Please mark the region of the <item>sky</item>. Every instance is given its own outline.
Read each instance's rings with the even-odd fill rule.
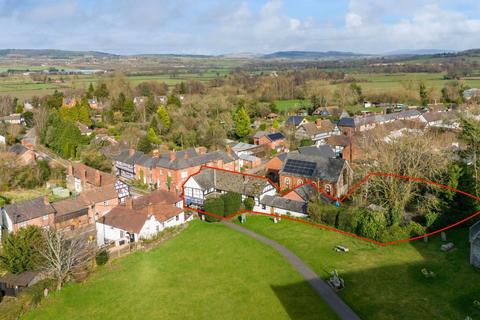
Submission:
[[[480,1],[476,0],[293,0],[252,0],[248,1],[228,0],[0,0],[0,48],[91,50],[122,54],[160,53],[199,54],[263,53],[294,50],[319,51],[346,51],[362,53],[382,53],[405,49],[431,49],[462,50],[480,47]]]

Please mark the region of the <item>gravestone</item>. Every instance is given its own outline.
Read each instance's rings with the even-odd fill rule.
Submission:
[[[447,240],[447,236],[445,232],[441,232],[441,238],[443,242],[446,242]]]
[[[423,238],[425,243],[428,243],[428,236],[427,236]]]
[[[449,251],[454,248],[454,244],[451,242],[441,245],[441,250],[445,252]]]

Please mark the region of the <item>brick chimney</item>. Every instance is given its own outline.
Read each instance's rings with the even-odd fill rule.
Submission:
[[[95,186],[100,187],[102,183],[102,176],[100,171],[98,170],[96,170],[95,173]]]
[[[158,149],[154,149],[152,152],[152,156],[158,158],[160,155],[160,151]]]
[[[206,152],[206,148],[202,146],[203,147],[198,147],[197,149],[197,153],[201,155],[205,154]]]
[[[47,207],[50,203],[48,195],[44,195],[43,200],[44,203]]]
[[[131,197],[127,197],[125,200],[125,204],[127,208],[132,209],[133,209],[133,198]]]
[[[322,126],[321,125],[322,119],[318,118],[320,119],[316,119],[315,121],[315,125],[318,127]]]
[[[129,151],[129,156],[133,156],[135,153],[135,149],[131,149],[127,150]]]
[[[87,178],[87,173],[86,168],[82,166],[80,169],[80,180],[83,182],[85,182]]]
[[[170,162],[174,161],[176,158],[176,153],[175,151],[171,151],[169,156]]]
[[[147,212],[148,216],[150,216],[154,214],[154,208],[153,204],[150,203],[147,208]]]
[[[74,172],[73,167],[71,163],[69,163],[67,171],[69,176],[73,176]]]

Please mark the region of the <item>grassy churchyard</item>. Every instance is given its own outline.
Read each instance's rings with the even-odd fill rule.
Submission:
[[[464,228],[447,231],[447,241],[455,243],[456,248],[446,253],[439,250],[442,243],[440,236],[430,237],[428,244],[422,240],[394,246],[382,247],[349,237],[299,223],[284,220],[277,224],[272,223],[268,217],[251,216],[243,226],[279,242],[294,252],[323,278],[329,278],[331,270],[336,269],[341,277],[345,279],[346,287],[339,295],[364,319],[465,319],[468,314],[473,320],[480,319],[480,310],[474,306],[474,300],[480,300],[480,270],[475,270],[469,263],[468,229]],[[347,253],[338,253],[333,248],[337,245],[343,245],[351,250]],[[422,273],[423,268],[436,273],[434,278],[426,278]]]
[[[143,253],[138,252],[100,268],[84,283],[67,285],[62,291],[53,293],[36,308],[24,316],[25,319],[202,319],[335,319],[335,315],[303,279],[276,251],[246,236],[219,224],[193,221],[182,233],[151,251]]]

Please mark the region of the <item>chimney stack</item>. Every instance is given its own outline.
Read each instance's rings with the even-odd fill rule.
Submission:
[[[176,159],[176,155],[175,151],[171,151],[169,156],[170,162],[174,161]]]
[[[69,163],[68,167],[67,171],[68,169],[68,174],[69,176],[73,176],[74,172],[73,167],[71,163]]]
[[[96,170],[95,173],[95,186],[100,187],[102,183],[102,178],[101,174],[99,170]]]
[[[133,156],[135,153],[135,149],[131,149],[127,150],[129,151],[129,156]]]
[[[44,203],[47,207],[50,203],[48,195],[44,195],[43,200]]]
[[[154,157],[158,158],[160,155],[160,151],[157,149],[153,150],[152,153],[153,157]]]
[[[197,150],[198,154],[202,155],[206,153],[206,148],[202,146],[203,147],[198,147]]]
[[[83,165],[80,170],[80,180],[83,182],[85,182],[87,178],[87,172],[85,167]]]
[[[317,127],[321,127],[321,123],[322,121],[320,118],[315,120],[315,124]]]
[[[125,201],[126,207],[130,209],[133,209],[133,199],[130,195],[130,197],[127,197]]]
[[[147,208],[148,217],[149,216],[150,216],[154,214],[154,209],[153,204],[150,203]]]

